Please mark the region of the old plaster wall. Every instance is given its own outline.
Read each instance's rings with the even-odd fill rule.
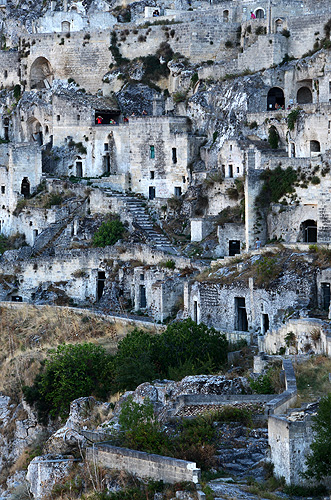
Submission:
[[[18,51],[12,49],[7,51],[1,50],[0,53],[0,65],[1,69],[0,74],[0,88],[11,88],[17,84],[19,84],[20,79],[19,76],[19,62]]]

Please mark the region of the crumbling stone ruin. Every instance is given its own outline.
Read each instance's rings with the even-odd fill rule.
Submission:
[[[244,340],[266,354],[331,356],[330,310],[331,178],[331,11],[329,1],[205,0],[142,0],[121,3],[117,0],[21,0],[0,0],[0,233],[4,243],[0,273],[0,301],[91,308],[115,317],[122,316],[158,323],[189,318],[224,332],[230,342]],[[124,231],[115,244],[99,247],[93,238],[105,221],[120,220]],[[300,463],[289,459],[291,474],[282,470],[283,451],[272,454],[276,472],[298,482]],[[272,419],[275,429],[283,426],[287,416]],[[297,432],[293,423],[286,440]]]

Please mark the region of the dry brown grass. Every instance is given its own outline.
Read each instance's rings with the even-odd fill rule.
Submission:
[[[331,359],[323,356],[316,356],[302,363],[296,363],[294,367],[297,380],[298,394],[298,403],[313,401],[320,397],[324,396],[331,391],[331,384],[329,380],[329,373],[331,373]]]
[[[115,353],[117,346],[118,340],[134,329],[134,324],[125,325],[121,322],[112,322],[104,318],[96,316],[87,310],[85,315],[66,308],[58,308],[50,306],[38,307],[32,305],[24,304],[17,307],[0,307],[0,340],[2,348],[0,354],[0,389],[9,395],[18,399],[21,387],[25,385],[31,385],[40,369],[41,364],[46,357],[49,350],[63,343],[93,342],[103,346],[108,352]]]

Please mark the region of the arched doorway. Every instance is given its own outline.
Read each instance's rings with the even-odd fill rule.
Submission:
[[[277,87],[274,87],[269,90],[267,97],[267,109],[268,111],[275,110],[280,108],[281,109],[285,107],[285,102],[284,93],[282,89]]]
[[[302,87],[298,90],[297,95],[297,103],[299,104],[303,104],[312,103],[312,94],[311,90],[307,87]]]
[[[229,10],[224,10],[223,13],[223,22],[228,22],[229,18]]]
[[[320,151],[320,142],[315,140],[311,140],[310,143],[310,153],[319,153]]]
[[[42,57],[38,57],[33,63],[30,70],[30,85],[31,89],[39,89],[50,88],[53,78],[53,71],[51,66],[49,62],[46,58]]]
[[[30,196],[30,183],[27,177],[24,177],[21,184],[21,194],[26,198]]]
[[[317,222],[313,220],[306,220],[301,224],[301,228],[303,239],[304,242],[309,243],[316,243],[317,241]]]
[[[257,19],[264,19],[265,15],[264,10],[260,8],[255,11],[255,15]]]
[[[43,138],[42,127],[40,123],[36,118],[32,117],[31,117],[27,120],[28,130],[28,141],[31,142],[37,142],[39,146],[43,145]]]

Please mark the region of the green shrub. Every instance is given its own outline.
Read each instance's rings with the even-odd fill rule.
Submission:
[[[100,227],[93,236],[92,243],[94,247],[103,247],[115,244],[123,235],[125,229],[121,221],[117,219],[101,223]]]
[[[321,182],[319,177],[317,176],[313,176],[311,180],[311,183],[315,185],[321,184],[319,183]]]
[[[68,414],[70,402],[79,397],[94,395],[98,398],[105,399],[109,392],[112,381],[112,357],[101,347],[91,343],[61,345],[55,350],[51,351],[51,356],[47,359],[43,370],[38,374],[32,387],[25,386],[22,391],[27,402],[36,406],[40,420],[46,421],[48,413],[53,417],[59,416],[64,417]]]
[[[59,193],[51,193],[46,199],[43,206],[45,206],[43,207],[49,209],[53,206],[57,205],[57,206],[62,204],[63,198],[61,194]]]
[[[274,393],[274,391],[271,382],[269,374],[261,375],[255,379],[250,379],[249,383],[251,388],[255,393],[260,394],[270,394]]]
[[[277,130],[275,126],[272,125],[269,129],[268,134],[268,140],[269,144],[272,149],[277,149],[279,144],[279,135]]]
[[[175,261],[171,259],[160,263],[160,267],[161,267],[169,269],[175,269],[176,265]]]
[[[227,40],[225,43],[225,47],[228,48],[232,48],[233,46],[233,42],[231,40]]]
[[[294,192],[294,185],[297,181],[297,174],[292,167],[289,167],[285,170],[278,166],[273,170],[267,169],[260,175],[260,179],[264,181],[264,183],[258,196],[256,199],[256,206],[265,207],[272,203],[277,203],[281,198],[287,194]]]
[[[292,110],[287,117],[287,122],[289,130],[293,131],[294,129],[295,124],[299,116],[300,110],[299,108]]]
[[[17,83],[14,87],[14,89],[13,93],[14,97],[16,100],[17,102],[20,99],[21,95],[21,86],[18,84]]]
[[[191,78],[191,84],[193,88],[194,86],[198,81],[199,79],[198,74],[197,72],[193,74]]]

